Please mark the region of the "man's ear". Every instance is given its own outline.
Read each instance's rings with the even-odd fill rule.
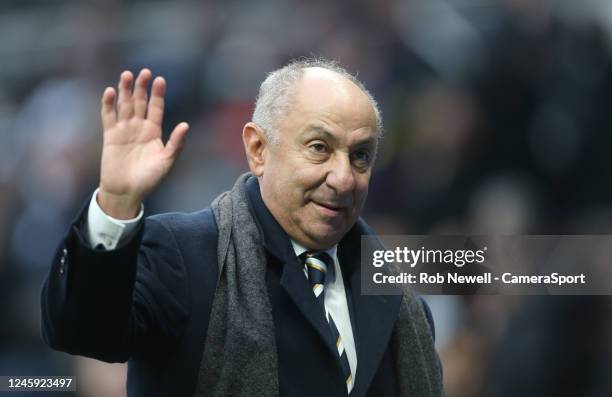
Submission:
[[[268,143],[263,130],[256,124],[252,122],[247,122],[243,128],[242,137],[247,159],[251,172],[258,178],[263,176],[265,159],[268,147],[267,148]]]

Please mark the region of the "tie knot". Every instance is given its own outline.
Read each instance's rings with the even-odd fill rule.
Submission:
[[[307,252],[303,254],[305,266],[307,271],[309,280],[310,280],[311,284],[325,284],[326,276],[329,273],[333,272],[333,260],[330,255],[325,252]]]

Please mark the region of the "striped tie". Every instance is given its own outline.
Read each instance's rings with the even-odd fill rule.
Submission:
[[[326,253],[324,252],[312,253],[308,252],[304,254],[305,256],[305,264],[304,271],[306,275],[311,283],[314,294],[323,309],[330,327],[333,339],[337,349],[339,359],[346,383],[348,393],[350,393],[353,387],[353,378],[349,364],[347,355],[340,335],[332,317],[325,309],[324,300],[325,276],[328,271],[333,275],[334,267],[333,259]]]

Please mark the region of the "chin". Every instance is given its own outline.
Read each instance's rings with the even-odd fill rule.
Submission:
[[[344,234],[339,234],[336,228],[328,231],[322,231],[320,230],[316,233],[311,234],[311,237],[316,244],[318,245],[317,249],[323,249],[323,248],[327,249],[336,244],[341,240]]]

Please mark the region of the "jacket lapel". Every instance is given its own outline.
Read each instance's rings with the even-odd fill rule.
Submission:
[[[358,361],[355,387],[350,396],[365,396],[369,386],[379,366],[384,353],[388,346],[394,324],[398,316],[402,296],[366,296],[360,294],[360,277],[355,275],[352,282],[358,286],[353,291],[352,295],[355,306],[357,335],[356,342],[358,349],[357,353]]]
[[[340,262],[343,266],[343,271],[346,280],[351,280],[347,287],[347,296],[352,303],[353,327],[353,332],[357,350],[357,373],[355,377],[355,384],[350,397],[358,397],[365,396],[376,373],[389,343],[394,324],[398,316],[402,297],[401,295],[361,295],[361,270],[360,255],[361,235],[373,234],[372,230],[360,219],[352,230],[347,234],[340,244],[338,253]]]
[[[285,261],[281,278],[280,283],[283,288],[307,320],[313,326],[328,348],[333,357],[335,357],[335,345],[332,344],[332,336],[330,328],[324,317],[324,314],[312,291],[310,285],[298,263],[297,259],[293,254],[293,261],[289,260]]]

